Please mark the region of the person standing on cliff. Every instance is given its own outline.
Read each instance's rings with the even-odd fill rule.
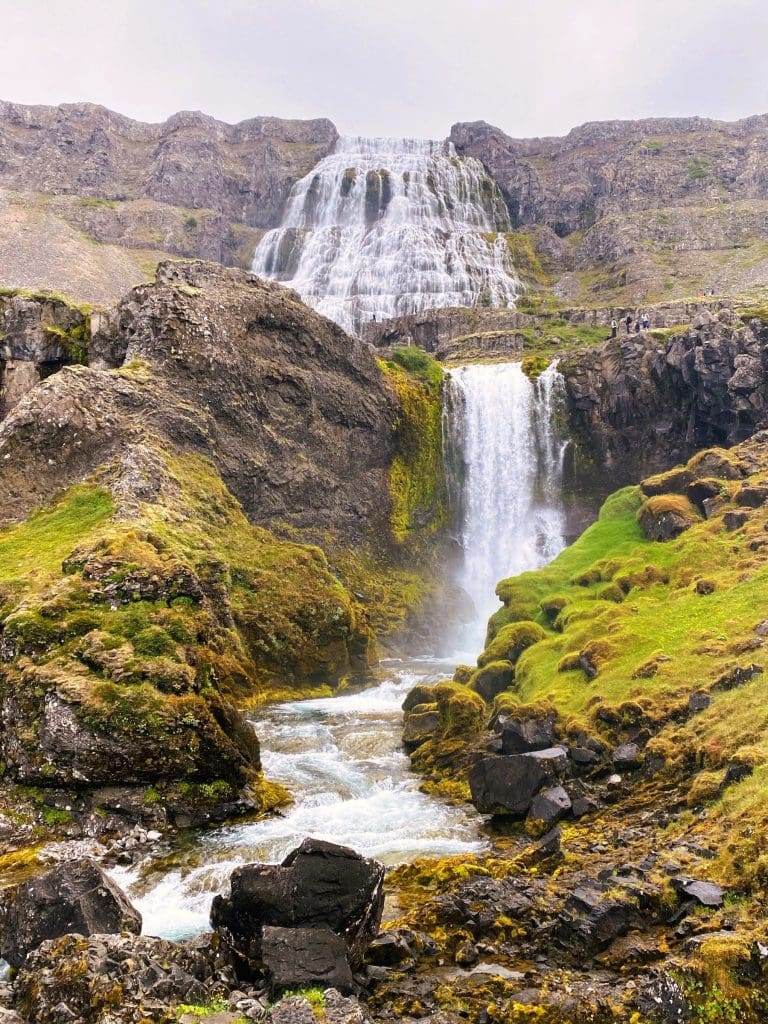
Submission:
[[[650,323],[649,317],[647,312],[645,312],[642,318],[643,330],[647,331],[649,327]]]
[[[616,339],[618,328],[617,321],[613,317],[610,324],[611,328],[611,337]]]
[[[625,318],[626,332],[628,336],[630,333],[630,329],[632,321],[632,316],[628,313]]]

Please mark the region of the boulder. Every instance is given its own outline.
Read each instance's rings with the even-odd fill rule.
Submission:
[[[481,813],[501,814],[522,817],[527,813],[536,794],[546,783],[554,781],[565,769],[567,762],[566,752],[561,748],[557,747],[518,755],[491,755],[479,758],[468,774],[472,802]]]
[[[104,873],[92,859],[64,862],[48,873],[3,890],[0,906],[0,954],[11,966],[20,967],[30,953],[45,941],[73,933],[84,935],[130,932],[137,934],[141,931],[141,916],[123,893]]]
[[[638,520],[642,529],[650,540],[663,541],[671,540],[692,526],[700,517],[687,497],[671,494],[665,494],[648,498],[639,511]]]
[[[546,789],[535,796],[530,806],[529,817],[548,826],[554,825],[571,810],[571,799],[563,786],[557,785]]]
[[[612,757],[613,763],[616,768],[622,770],[633,770],[639,768],[642,764],[642,756],[636,743],[628,742],[619,745],[614,751]]]
[[[347,956],[347,947],[343,937],[326,928],[288,928],[267,926],[262,929],[262,961],[270,992],[273,997],[289,989],[313,986],[334,987],[340,992],[349,993],[352,989],[352,975]]]
[[[507,754],[521,754],[551,748],[554,742],[554,716],[548,716],[540,718],[534,718],[523,721],[510,718],[503,723],[502,732],[502,753]]]
[[[413,710],[405,714],[402,735],[403,744],[411,751],[432,737],[440,728],[440,717],[435,705],[417,705]]]
[[[755,485],[741,487],[734,497],[735,502],[739,505],[754,508],[762,507],[768,499],[768,487]]]
[[[724,513],[723,520],[726,530],[733,532],[745,525],[749,518],[749,514],[743,511],[734,510]]]
[[[673,888],[680,893],[691,898],[703,906],[715,908],[723,906],[725,890],[715,883],[690,879],[685,877],[676,877],[671,880]]]
[[[291,852],[281,865],[251,864],[235,870],[230,878],[230,895],[216,897],[211,905],[211,924],[238,958],[240,967],[249,971],[261,960],[263,928],[325,929],[344,939],[351,968],[358,966],[368,945],[377,934],[382,912],[384,867],[377,861],[364,858],[349,848],[315,839],[306,839],[297,849]]]

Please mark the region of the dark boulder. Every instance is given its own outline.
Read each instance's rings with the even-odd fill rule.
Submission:
[[[748,513],[741,511],[732,510],[724,513],[723,520],[726,530],[733,532],[745,525],[749,518]]]
[[[576,746],[569,749],[569,755],[574,764],[581,768],[588,768],[600,762],[600,756],[593,750],[587,747]]]
[[[74,933],[86,936],[96,934],[139,933],[141,929],[141,916],[118,887],[114,885],[93,860],[85,859],[78,862],[71,861],[63,863],[50,872],[24,883],[3,890],[0,906],[0,953],[13,967],[21,967],[29,953],[47,940]]]
[[[554,716],[546,716],[541,718],[534,718],[523,721],[511,718],[507,719],[502,725],[502,753],[507,754],[521,754],[551,748],[554,742]]]
[[[567,759],[565,751],[559,747],[517,755],[492,755],[480,758],[470,770],[469,780],[472,802],[481,813],[504,814],[521,817],[527,813],[536,794],[546,783],[554,781],[565,770]]]
[[[351,993],[353,981],[344,939],[327,928],[298,928],[264,927],[262,934],[262,963],[272,997],[289,989],[313,986],[332,987],[344,993]]]
[[[684,877],[676,877],[671,880],[673,888],[682,895],[689,897],[703,906],[715,908],[723,906],[725,890],[715,883],[695,880]]]
[[[753,508],[757,508],[765,504],[768,499],[768,487],[751,485],[753,486],[745,486],[739,489],[734,498],[735,502],[739,505]]]
[[[440,729],[440,717],[435,705],[418,705],[411,711],[405,713],[402,736],[402,741],[407,750],[413,750],[434,736]]]
[[[622,770],[634,770],[640,767],[642,763],[642,756],[637,745],[631,742],[627,742],[619,745],[614,751],[612,757],[613,763],[616,768]]]
[[[212,904],[211,921],[213,927],[244,962],[240,966],[251,967],[262,959],[262,931],[265,927],[326,929],[344,939],[352,968],[358,966],[368,945],[377,934],[382,912],[384,867],[377,861],[364,858],[348,848],[319,840],[307,839],[279,865],[251,864],[235,870],[231,875],[229,896],[216,896]]]
[[[529,817],[548,826],[554,825],[570,811],[572,806],[570,797],[566,791],[560,784],[546,789],[535,796],[530,806]]]

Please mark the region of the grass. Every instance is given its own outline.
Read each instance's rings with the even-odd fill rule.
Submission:
[[[113,500],[107,491],[91,485],[82,485],[72,489],[65,501],[37,512],[23,523],[0,530],[0,581],[23,580],[38,576],[59,573],[62,562],[82,538],[111,518],[114,512]]]

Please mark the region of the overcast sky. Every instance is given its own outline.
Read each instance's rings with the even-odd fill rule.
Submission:
[[[444,137],[454,121],[485,119],[515,136],[562,134],[587,120],[697,114],[729,120],[768,110],[768,2],[762,0],[382,0],[7,0],[0,0],[2,35],[0,98],[24,103],[97,102],[141,120],[158,121],[181,109],[198,109],[230,122],[262,114],[290,117],[329,116],[343,133]]]

